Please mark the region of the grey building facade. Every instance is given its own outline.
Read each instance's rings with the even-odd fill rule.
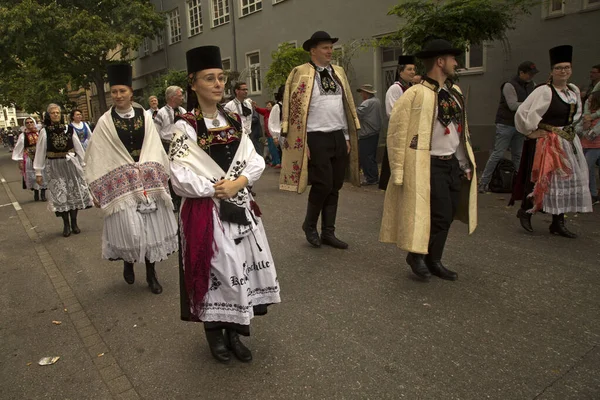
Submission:
[[[249,96],[261,106],[272,97],[272,93],[264,85],[263,78],[271,62],[271,55],[282,42],[293,42],[299,47],[314,31],[323,30],[340,39],[336,46],[383,36],[396,31],[401,21],[395,16],[388,16],[387,11],[398,2],[392,0],[152,0],[157,9],[166,13],[167,25],[163,36],[145,40],[135,63],[134,90],[141,90],[151,78],[169,69],[186,70],[185,53],[188,49],[203,45],[218,45],[221,49],[225,69],[241,72],[241,79],[249,84]],[[531,14],[520,18],[515,30],[508,32],[506,43],[493,42],[474,45],[466,55],[459,84],[467,98],[469,120],[475,150],[488,150],[493,144],[495,115],[500,97],[500,85],[514,74],[519,63],[527,59],[536,63],[541,72],[536,79],[537,83],[545,81],[550,71],[548,49],[556,45],[569,44],[574,45],[573,82],[580,86],[587,86],[590,67],[600,63],[600,51],[594,33],[600,19],[600,0],[545,0],[531,9]],[[378,90],[377,96],[383,101],[388,87],[393,83],[397,56],[403,53],[400,47],[368,48],[354,53],[351,71],[347,71],[354,89],[364,83],[372,83]],[[357,104],[360,97],[355,93]]]

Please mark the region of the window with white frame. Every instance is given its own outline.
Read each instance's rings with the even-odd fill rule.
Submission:
[[[142,46],[143,54],[144,56],[149,54],[150,52],[150,42],[149,38],[144,38],[143,41]]]
[[[187,4],[188,9],[189,21],[189,36],[192,36],[201,33],[203,25],[202,23],[201,0],[189,0]]]
[[[248,53],[246,57],[247,59],[247,65],[249,73],[250,94],[260,94],[262,89],[261,75],[260,66],[260,55],[258,51],[253,53]]]
[[[240,0],[241,6],[241,15],[244,16],[248,15],[261,10],[262,8],[262,0]]]
[[[550,0],[548,4],[548,15],[556,15],[563,14],[564,12],[564,1],[562,0]]]
[[[157,51],[163,48],[164,44],[164,38],[162,32],[156,36]]]
[[[169,38],[169,44],[174,44],[181,41],[181,28],[178,8],[177,8],[168,13]]]
[[[230,20],[229,0],[211,0],[212,10],[212,26],[215,27],[228,23]]]
[[[485,53],[485,47],[483,43],[479,44],[474,44],[470,45],[460,57],[458,57],[459,67],[462,70],[468,72],[480,72],[484,71]]]

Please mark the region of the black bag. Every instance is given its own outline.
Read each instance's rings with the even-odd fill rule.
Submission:
[[[512,191],[516,173],[513,163],[509,160],[502,158],[498,163],[493,173],[489,186],[489,191],[497,193],[511,193]]]

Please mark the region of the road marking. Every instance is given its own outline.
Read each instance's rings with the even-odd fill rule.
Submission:
[[[4,178],[0,178],[0,182],[5,183],[6,183],[6,180]]]
[[[15,201],[15,202],[12,203],[12,204],[14,207],[16,211],[22,210],[22,209],[19,203]]]
[[[8,203],[0,205],[0,209],[2,207],[13,205],[12,201],[11,203]]]

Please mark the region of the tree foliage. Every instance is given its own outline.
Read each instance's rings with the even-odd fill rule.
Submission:
[[[278,49],[271,54],[272,62],[265,76],[265,83],[272,92],[276,92],[280,85],[284,85],[293,68],[297,66],[305,63],[310,60],[309,54],[301,48],[296,48],[294,44],[286,42],[279,45]]]
[[[0,46],[4,51],[0,55],[0,73],[5,74],[17,69],[37,68],[49,78],[58,74],[68,75],[73,86],[89,87],[90,82],[97,86],[101,111],[106,109],[104,86],[107,65],[118,60],[131,61],[131,51],[139,48],[144,37],[153,37],[164,27],[165,19],[148,0],[105,0],[101,1],[83,0],[21,0],[3,0],[0,4]],[[56,90],[61,89],[57,83]]]
[[[433,38],[443,38],[449,41],[459,48],[466,49],[469,43],[477,44],[485,41],[506,40],[506,32],[515,28],[518,17],[523,14],[529,14],[529,10],[532,5],[540,2],[540,0],[400,0],[399,4],[395,6],[389,11],[387,15],[395,15],[401,18],[402,22],[398,31],[383,40],[403,40],[403,47],[407,53],[412,54],[420,50],[425,42]]]
[[[185,92],[187,87],[187,75],[186,71],[174,70],[170,70],[165,73],[150,81],[144,89],[144,93],[145,97],[141,103],[142,104],[147,107],[148,103],[147,98],[152,95],[157,96],[161,107],[166,104],[165,93],[166,88],[170,86],[180,86]]]

